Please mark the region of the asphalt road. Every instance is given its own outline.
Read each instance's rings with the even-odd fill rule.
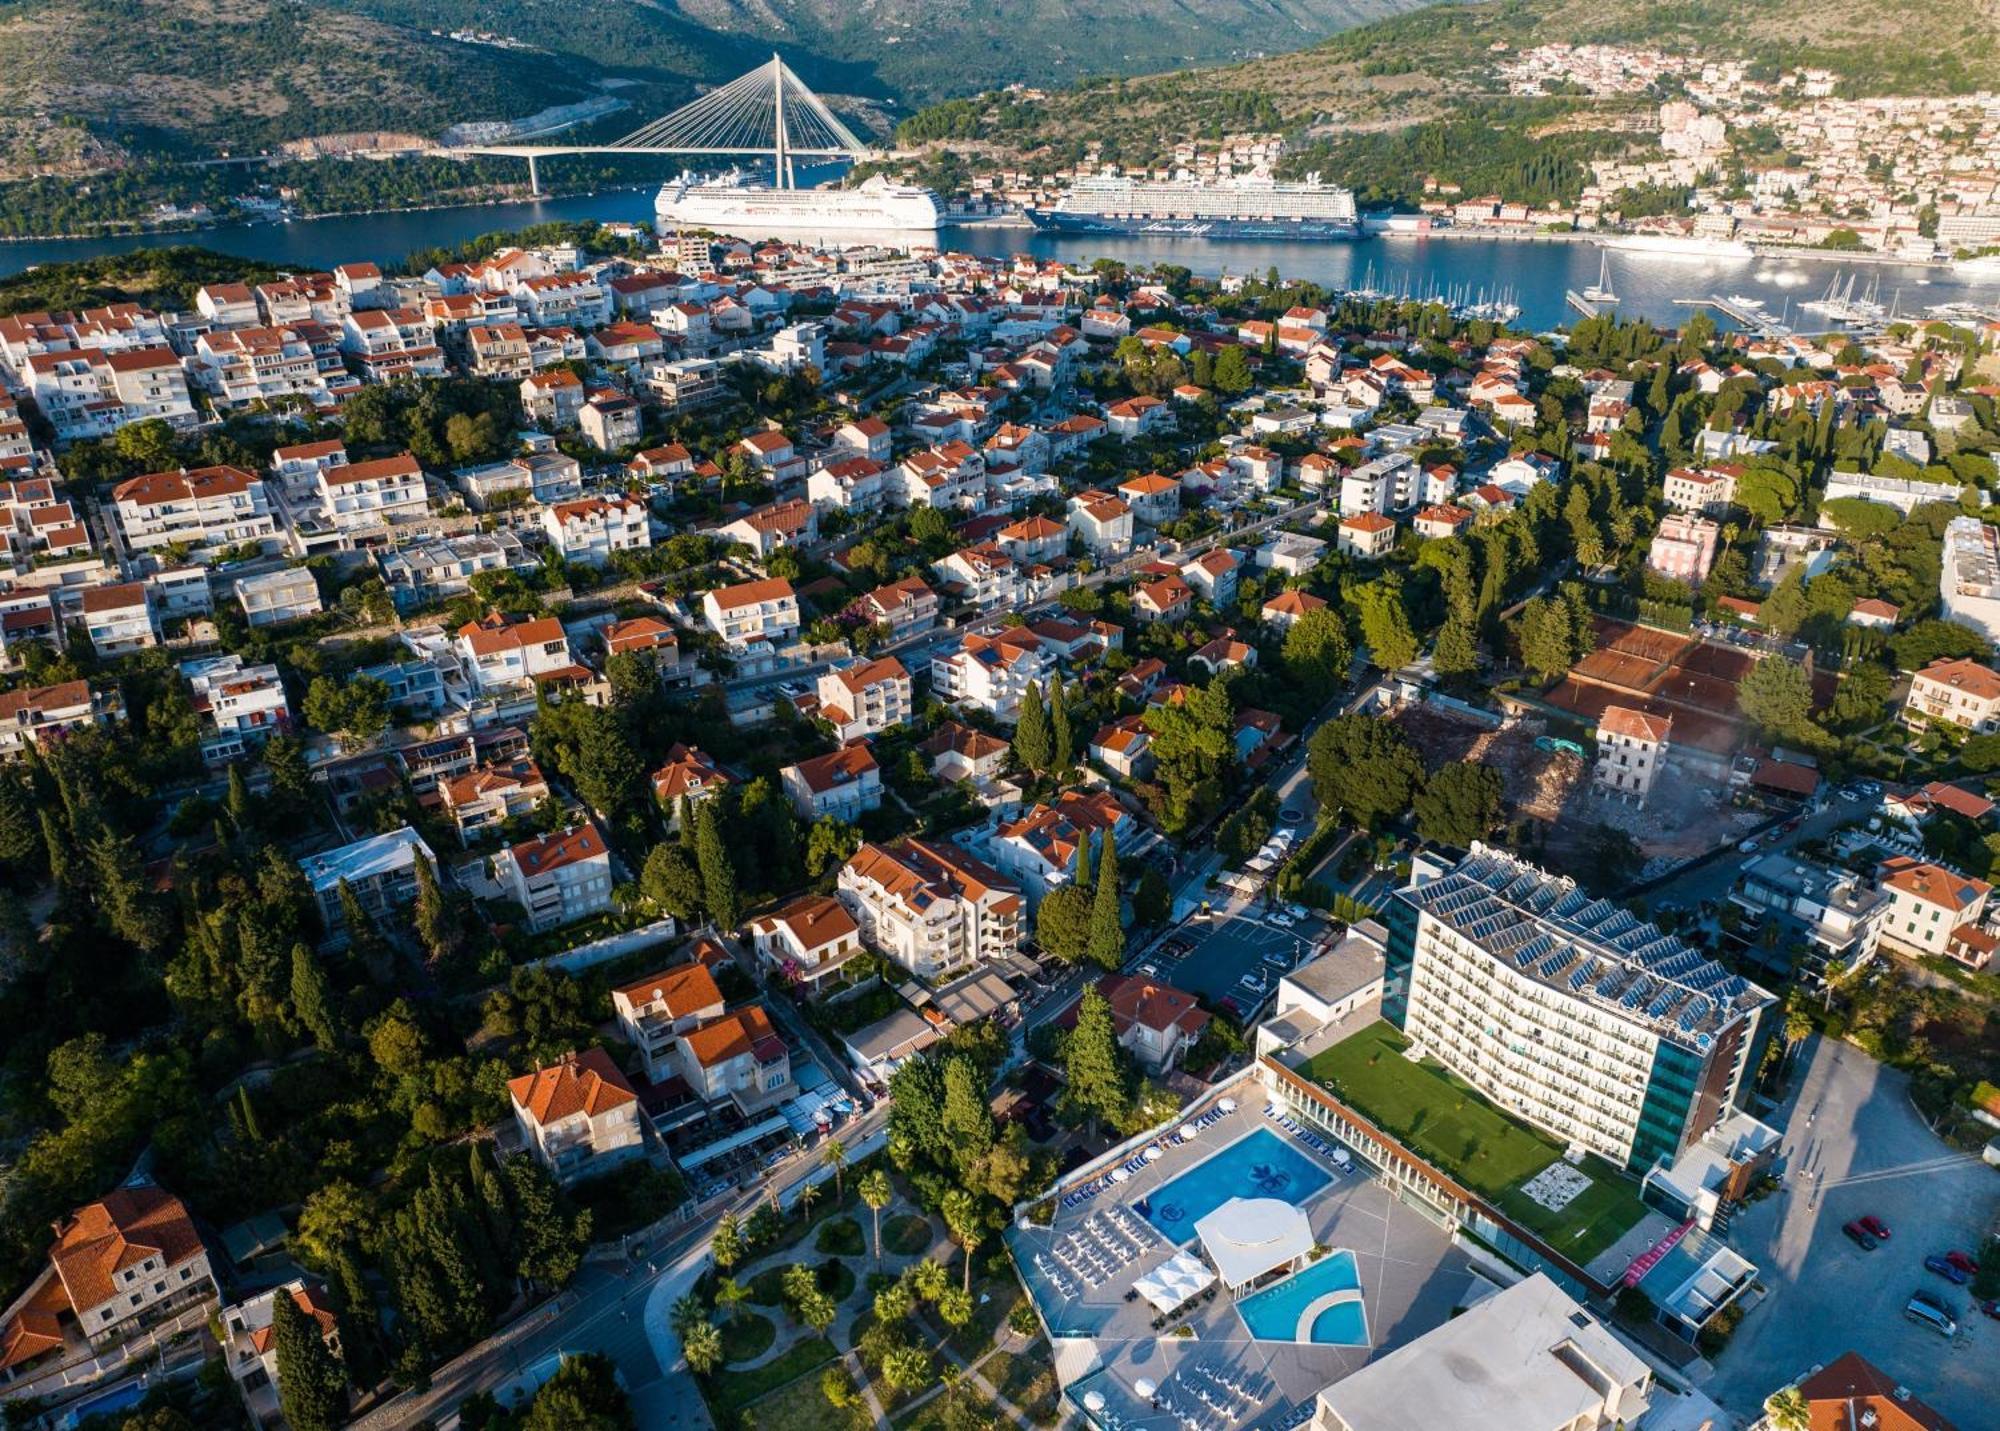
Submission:
[[[1786,1128],[1784,1190],[1739,1212],[1730,1229],[1730,1242],[1758,1265],[1768,1296],[1747,1314],[1705,1390],[1730,1411],[1749,1420],[1772,1390],[1852,1349],[1859,1352],[1965,1430],[2000,1424],[2000,1325],[1973,1309],[1969,1294],[1922,1268],[1925,1255],[1956,1249],[1972,1252],[2000,1212],[2000,1172],[1937,1141],[1907,1099],[1907,1078],[1847,1044],[1815,1038],[1795,1056],[1810,1060],[1788,1110],[1768,1121]],[[1905,1318],[1902,1308],[1920,1287],[1963,1309],[1955,1343]],[[1893,1238],[1871,1253],[1860,1250],[1841,1233],[1842,1223],[1872,1213],[1888,1223]]]

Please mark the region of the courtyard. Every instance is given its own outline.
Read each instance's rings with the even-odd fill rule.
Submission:
[[[1629,1262],[1625,1249],[1653,1239],[1648,1220],[1667,1221],[1641,1203],[1636,1182],[1592,1156],[1573,1166],[1563,1161],[1564,1145],[1504,1114],[1439,1065],[1413,1063],[1402,1054],[1408,1043],[1388,1022],[1376,1022],[1315,1055],[1296,1071],[1355,1109],[1442,1172],[1478,1194],[1551,1247],[1588,1269],[1600,1259]]]

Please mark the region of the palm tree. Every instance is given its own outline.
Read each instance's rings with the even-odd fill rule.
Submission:
[[[876,1167],[863,1175],[858,1184],[858,1191],[861,1198],[871,1210],[873,1221],[874,1258],[879,1267],[882,1258],[880,1213],[892,1199],[893,1190],[886,1172]]]
[[[959,1242],[965,1253],[964,1286],[969,1293],[970,1275],[973,1251],[983,1239],[983,1229],[980,1224],[978,1206],[975,1198],[963,1189],[951,1189],[943,1198],[941,1211],[951,1233]]]
[[[1765,1409],[1776,1431],[1805,1431],[1810,1423],[1810,1407],[1803,1393],[1795,1385],[1781,1389],[1767,1398]]]
[[[711,1323],[704,1321],[693,1324],[682,1336],[683,1353],[690,1369],[698,1375],[705,1376],[716,1369],[722,1362],[723,1354],[722,1338],[718,1329]]]
[[[732,1319],[741,1316],[740,1307],[750,1296],[749,1289],[734,1278],[724,1278],[717,1283],[714,1293],[714,1303],[718,1311],[726,1310]]]
[[[821,1166],[832,1170],[836,1179],[837,1201],[844,1199],[844,1170],[847,1164],[847,1149],[842,1141],[836,1138],[828,1141],[821,1151],[820,1160]]]
[[[802,1216],[809,1217],[811,1208],[819,1193],[819,1185],[810,1181],[801,1184],[797,1196],[797,1202]]]
[[[685,1336],[689,1329],[706,1320],[706,1310],[697,1296],[691,1292],[676,1299],[670,1313],[670,1322],[676,1333]]]

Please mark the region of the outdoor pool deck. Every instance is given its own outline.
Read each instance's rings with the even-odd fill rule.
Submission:
[[[1321,1388],[1446,1321],[1474,1285],[1472,1266],[1440,1226],[1395,1198],[1358,1163],[1348,1172],[1264,1115],[1268,1094],[1251,1079],[1230,1090],[1239,1104],[1185,1143],[1167,1143],[1162,1154],[1088,1199],[1064,1208],[1059,1193],[1051,1226],[1015,1226],[1007,1236],[1018,1270],[1058,1341],[1058,1367],[1070,1359],[1061,1342],[1074,1337],[1092,1341],[1102,1368],[1075,1378],[1067,1389],[1078,1403],[1091,1391],[1104,1398],[1106,1416],[1132,1431],[1220,1431],[1279,1420],[1292,1408],[1306,1406]],[[1165,1189],[1204,1188],[1204,1164],[1219,1178],[1235,1161],[1246,1167],[1272,1162],[1260,1139],[1235,1160],[1226,1152],[1261,1130],[1312,1165],[1327,1181],[1299,1180],[1299,1200],[1318,1243],[1347,1252],[1361,1295],[1358,1313],[1336,1314],[1327,1327],[1362,1325],[1362,1345],[1305,1344],[1253,1337],[1235,1303],[1221,1287],[1175,1324],[1191,1328],[1191,1338],[1155,1329],[1156,1310],[1143,1299],[1125,1300],[1134,1281],[1185,1249],[1138,1211]],[[1104,1233],[1112,1226],[1128,1229],[1113,1245],[1145,1244],[1128,1257],[1106,1255],[1097,1265],[1107,1273],[1094,1286],[1057,1268],[1053,1253],[1073,1233]],[[1150,1382],[1160,1395],[1140,1397],[1141,1381]],[[1314,1279],[1312,1303],[1325,1300]],[[1240,1195],[1262,1195],[1253,1184]]]

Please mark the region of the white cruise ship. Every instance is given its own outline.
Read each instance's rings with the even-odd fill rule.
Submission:
[[[1695,260],[1726,258],[1755,258],[1755,252],[1749,245],[1737,240],[1649,233],[1607,237],[1602,241],[1606,247],[1634,255]]]
[[[662,187],[656,199],[656,224],[663,233],[679,228],[703,228],[750,240],[772,234],[892,235],[935,232],[942,218],[937,195],[927,188],[895,183],[880,174],[852,188],[777,189],[734,172],[705,182],[686,176]]]
[[[1281,182],[1264,173],[1214,180],[1193,179],[1152,180],[1113,175],[1088,176],[1077,180],[1053,209],[1029,209],[1029,216],[1037,227],[1063,232],[1232,238],[1350,238],[1358,232],[1358,214],[1351,190],[1321,183],[1317,173],[1300,182]]]

